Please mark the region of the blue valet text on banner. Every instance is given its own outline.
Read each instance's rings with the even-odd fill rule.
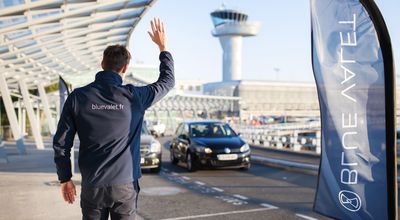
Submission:
[[[312,58],[314,74],[317,86],[320,105],[321,119],[321,141],[322,151],[317,192],[314,206],[314,210],[324,215],[339,219],[393,219],[397,214],[397,202],[395,138],[395,112],[394,71],[392,54],[389,35],[382,17],[375,3],[371,0],[311,0],[312,44]]]

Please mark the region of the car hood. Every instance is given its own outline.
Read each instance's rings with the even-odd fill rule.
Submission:
[[[232,136],[234,137],[216,137],[210,138],[202,137],[192,138],[192,140],[194,143],[195,144],[212,148],[217,149],[221,149],[226,147],[235,148],[239,148],[245,144],[245,143],[241,138],[237,136]]]
[[[142,145],[150,145],[151,143],[154,139],[155,138],[151,135],[143,135],[142,133],[140,140],[141,138],[140,143]]]

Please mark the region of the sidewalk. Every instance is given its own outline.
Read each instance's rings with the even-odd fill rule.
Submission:
[[[53,161],[53,151],[49,140],[45,141],[46,150],[37,150],[33,141],[27,140],[25,142],[27,150],[27,155],[19,155],[15,145],[11,142],[5,142],[5,147],[8,157],[9,163],[4,164],[0,163],[0,220],[45,220],[58,219],[62,220],[81,219],[80,203],[79,196],[73,205],[66,204],[61,195],[56,173],[55,165]],[[79,174],[72,178],[77,181],[77,195],[80,195]]]

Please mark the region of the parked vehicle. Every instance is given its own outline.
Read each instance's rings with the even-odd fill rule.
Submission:
[[[150,169],[152,173],[153,172],[159,173],[158,172],[160,171],[161,167],[161,162],[162,150],[160,142],[153,137],[150,133],[146,125],[146,123],[143,123],[141,133],[141,141],[140,145],[141,159],[141,168],[144,169]]]
[[[194,171],[202,166],[215,167],[234,167],[241,168],[246,170],[250,168],[250,148],[248,144],[238,136],[227,123],[216,121],[195,121],[191,122],[183,122],[177,128],[175,136],[171,142],[170,149],[170,159],[173,164],[176,164],[180,161],[187,163],[187,171]]]
[[[315,131],[306,131],[302,132],[299,132],[298,135],[298,143],[301,144],[302,148],[302,149],[307,150],[315,150],[315,147],[317,143],[316,133],[318,133]]]
[[[156,137],[164,136],[165,135],[166,125],[162,123],[158,120],[159,121],[149,122],[148,129],[150,130],[151,134],[155,136]]]

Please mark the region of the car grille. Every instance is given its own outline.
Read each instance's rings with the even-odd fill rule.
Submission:
[[[239,158],[238,160],[226,161],[224,161],[212,160],[211,163],[212,166],[235,166],[240,165],[241,161]]]
[[[212,151],[215,153],[222,154],[226,154],[225,149],[226,148],[218,149],[217,149],[211,147],[212,149],[216,149],[214,150]],[[229,153],[240,153],[240,149],[238,148],[233,148],[227,147],[232,151]]]

